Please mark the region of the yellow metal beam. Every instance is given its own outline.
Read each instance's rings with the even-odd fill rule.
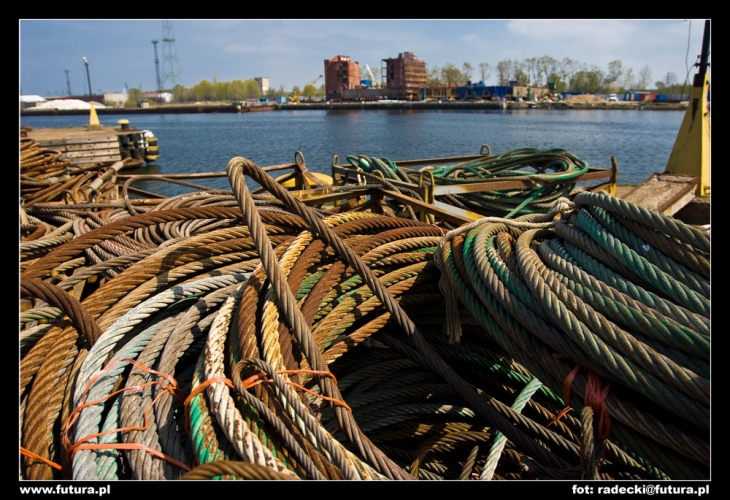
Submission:
[[[709,85],[708,75],[704,74],[699,85],[694,85],[691,90],[690,101],[665,170],[666,173],[682,174],[700,177],[695,194],[699,196],[710,196],[710,130],[709,107],[707,98]]]

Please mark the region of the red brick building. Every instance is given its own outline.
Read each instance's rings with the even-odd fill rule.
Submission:
[[[336,55],[329,59],[324,61],[325,88],[327,98],[342,98],[342,90],[355,89],[360,87],[360,68],[358,62],[351,61],[349,56]]]

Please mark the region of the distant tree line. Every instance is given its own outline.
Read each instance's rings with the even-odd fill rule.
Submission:
[[[270,87],[264,95],[255,79],[242,80],[238,79],[228,82],[219,82],[215,76],[212,81],[204,79],[191,87],[186,87],[180,84],[176,85],[172,90],[172,100],[179,103],[203,101],[213,102],[218,101],[234,101],[265,97],[273,97],[281,95],[303,97],[316,97],[325,95],[325,88],[324,84],[318,87],[312,84],[306,84],[302,90],[299,86],[294,86],[291,92],[285,92],[283,85],[278,89]],[[141,89],[133,88],[128,91],[128,97],[125,107],[136,107],[141,101],[154,102]]]
[[[219,82],[215,76],[212,81],[205,79],[189,88],[177,84],[172,91],[174,102],[218,101],[233,101],[264,97],[256,80],[252,79],[243,80],[239,79],[233,80],[229,82]]]
[[[596,65],[589,66],[569,58],[559,60],[546,55],[541,57],[527,58],[521,61],[508,59],[502,60],[494,68],[488,62],[481,62],[474,66],[466,61],[459,67],[450,63],[441,67],[433,66],[428,71],[428,83],[438,85],[465,85],[469,82],[475,82],[476,78],[486,83],[494,72],[497,85],[503,86],[514,80],[524,85],[547,86],[548,82],[554,83],[556,92],[568,92],[600,93],[653,90],[668,94],[689,93],[690,84],[678,81],[676,74],[669,72],[660,80],[652,82],[652,72],[647,64],[636,73],[633,68],[624,69],[621,60],[610,61],[605,71]],[[173,102],[222,101],[233,101],[265,97],[255,79],[220,82],[214,76],[212,81],[205,79],[189,88],[179,84],[172,89]],[[283,85],[278,88],[269,87],[266,98],[283,95],[295,97],[324,97],[325,85],[306,84],[303,89],[295,85],[290,92],[285,92]],[[127,107],[136,107],[141,101],[153,102],[141,89],[131,88],[128,93]],[[380,71],[375,67],[372,71],[377,80]]]
[[[662,80],[653,82],[650,66],[646,65],[635,73],[633,68],[624,69],[621,60],[615,60],[608,63],[606,70],[594,65],[589,66],[569,58],[558,60],[550,56],[527,58],[521,61],[508,59],[502,60],[494,68],[488,62],[481,62],[475,68],[470,62],[465,62],[459,67],[450,63],[441,67],[434,66],[428,70],[428,80],[429,84],[454,85],[466,85],[470,80],[473,84],[476,77],[486,83],[494,71],[497,85],[506,86],[513,80],[521,84],[546,87],[549,83],[554,83],[556,92],[568,92],[601,93],[654,90],[666,93],[688,93],[690,84],[678,81],[676,74],[669,72]]]

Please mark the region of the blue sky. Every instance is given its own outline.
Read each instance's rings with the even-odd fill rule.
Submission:
[[[347,55],[362,66],[381,67],[381,60],[409,51],[427,63],[427,68],[451,63],[459,67],[467,61],[475,68],[474,79],[479,80],[478,64],[488,62],[492,69],[488,84],[496,83],[496,64],[504,59],[520,60],[548,55],[560,60],[567,57],[590,66],[595,65],[605,71],[610,60],[621,60],[624,70],[632,67],[635,75],[646,65],[650,67],[653,83],[672,71],[681,83],[701,52],[704,20],[543,20],[539,19],[493,20],[333,20],[172,20],[182,82],[188,88],[203,79],[225,81],[268,76],[271,86],[290,91],[294,85],[302,87],[323,73],[324,60],[336,55]],[[155,56],[152,40],[163,38],[163,20],[54,20],[28,19],[19,21],[19,90],[24,94],[63,95],[67,93],[66,69],[74,96],[88,92],[86,72],[82,56],[88,59],[93,92],[121,92],[125,86],[156,90]],[[161,41],[157,46],[161,69],[163,61],[163,45]]]

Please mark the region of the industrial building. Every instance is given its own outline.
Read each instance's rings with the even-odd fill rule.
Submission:
[[[328,99],[347,99],[342,93],[347,90],[354,90],[360,88],[360,70],[359,63],[351,60],[350,56],[336,55],[329,59],[324,61],[324,70],[326,95]]]
[[[427,79],[426,62],[417,59],[414,53],[410,52],[400,53],[397,58],[393,58],[383,59],[383,65],[382,69],[386,77],[386,88],[393,90],[392,97],[398,99],[415,100],[419,99],[420,88],[427,86]]]
[[[428,84],[426,61],[419,60],[413,52],[402,52],[395,58],[382,59],[381,74],[385,77],[382,85],[377,84],[369,73],[370,79],[361,80],[360,65],[348,56],[339,55],[325,61],[325,81],[326,95],[327,99],[353,101],[402,100],[414,101],[423,100],[518,100],[534,100],[553,96],[555,88],[522,85],[515,81],[508,86],[498,87],[488,87],[482,82],[475,83],[469,82],[465,85]]]
[[[364,85],[360,78],[360,67],[358,62],[351,61],[350,57],[341,55],[325,61],[325,81],[326,95],[328,99],[343,100],[366,100],[387,99],[418,100],[420,95],[420,89],[426,86],[427,82],[426,62],[417,59],[414,53],[410,52],[399,53],[397,58],[382,59],[382,74],[386,76],[383,87]]]

